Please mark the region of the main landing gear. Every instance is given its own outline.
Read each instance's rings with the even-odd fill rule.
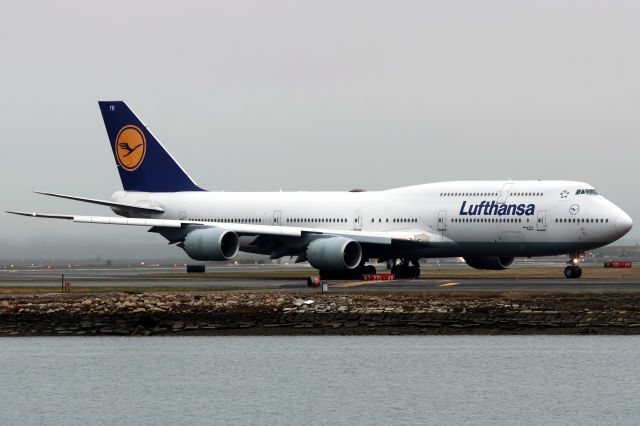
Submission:
[[[579,253],[571,255],[572,259],[568,262],[569,266],[565,267],[564,272],[564,276],[567,278],[580,278],[582,274],[582,270],[579,265],[580,260],[584,256]]]
[[[372,275],[376,274],[376,270],[375,266],[371,265],[364,265],[364,263],[351,271],[342,271],[320,270],[319,274],[322,279],[343,279],[362,280],[364,277],[364,275]]]
[[[399,279],[417,279],[420,275],[420,267],[418,259],[411,259],[410,261],[407,259],[402,259],[400,263],[396,264],[391,267],[391,273],[395,275]]]

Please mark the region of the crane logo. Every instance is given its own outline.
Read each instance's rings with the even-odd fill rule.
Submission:
[[[115,147],[114,147],[118,164],[124,169],[128,171],[135,171],[142,163],[146,153],[146,139],[141,129],[133,125],[125,125],[119,132],[116,138]]]

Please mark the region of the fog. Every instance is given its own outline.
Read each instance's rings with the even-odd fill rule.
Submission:
[[[508,179],[568,179],[588,182],[639,222],[640,200],[637,193],[640,121],[640,2],[573,1],[523,2],[501,1],[387,1],[87,2],[12,2],[4,5],[0,20],[1,75],[0,122],[2,208],[45,212],[110,215],[109,209],[35,195],[32,189],[106,198],[121,187],[96,100],[126,100],[201,187],[231,191],[380,189],[445,180]],[[181,257],[183,252],[142,228],[123,228],[17,217],[0,214],[0,258],[76,258]],[[626,241],[639,240],[640,229],[637,225]]]

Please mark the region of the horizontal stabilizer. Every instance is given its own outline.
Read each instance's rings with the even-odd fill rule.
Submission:
[[[95,199],[83,197],[60,194],[38,191],[34,191],[35,193],[54,197],[78,201],[111,207],[131,211],[143,213],[162,213],[165,211],[161,208],[155,207],[138,205],[119,203],[111,201]]]
[[[70,215],[50,214],[41,214],[34,212],[30,212],[8,211],[4,211],[7,213],[17,215],[32,217],[49,218],[60,219],[73,220],[74,216]]]
[[[153,219],[137,218],[132,218],[92,216],[83,216],[52,214],[45,214],[34,212],[5,211],[7,213],[24,216],[42,218],[62,219],[69,220],[79,223],[107,224],[116,225],[150,226],[161,227],[169,227],[178,228],[185,224],[189,224],[176,220]]]

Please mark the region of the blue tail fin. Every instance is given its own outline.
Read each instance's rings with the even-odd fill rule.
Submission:
[[[118,169],[124,190],[129,191],[164,192],[202,191],[184,171],[146,127],[123,101],[100,101],[99,104]]]

